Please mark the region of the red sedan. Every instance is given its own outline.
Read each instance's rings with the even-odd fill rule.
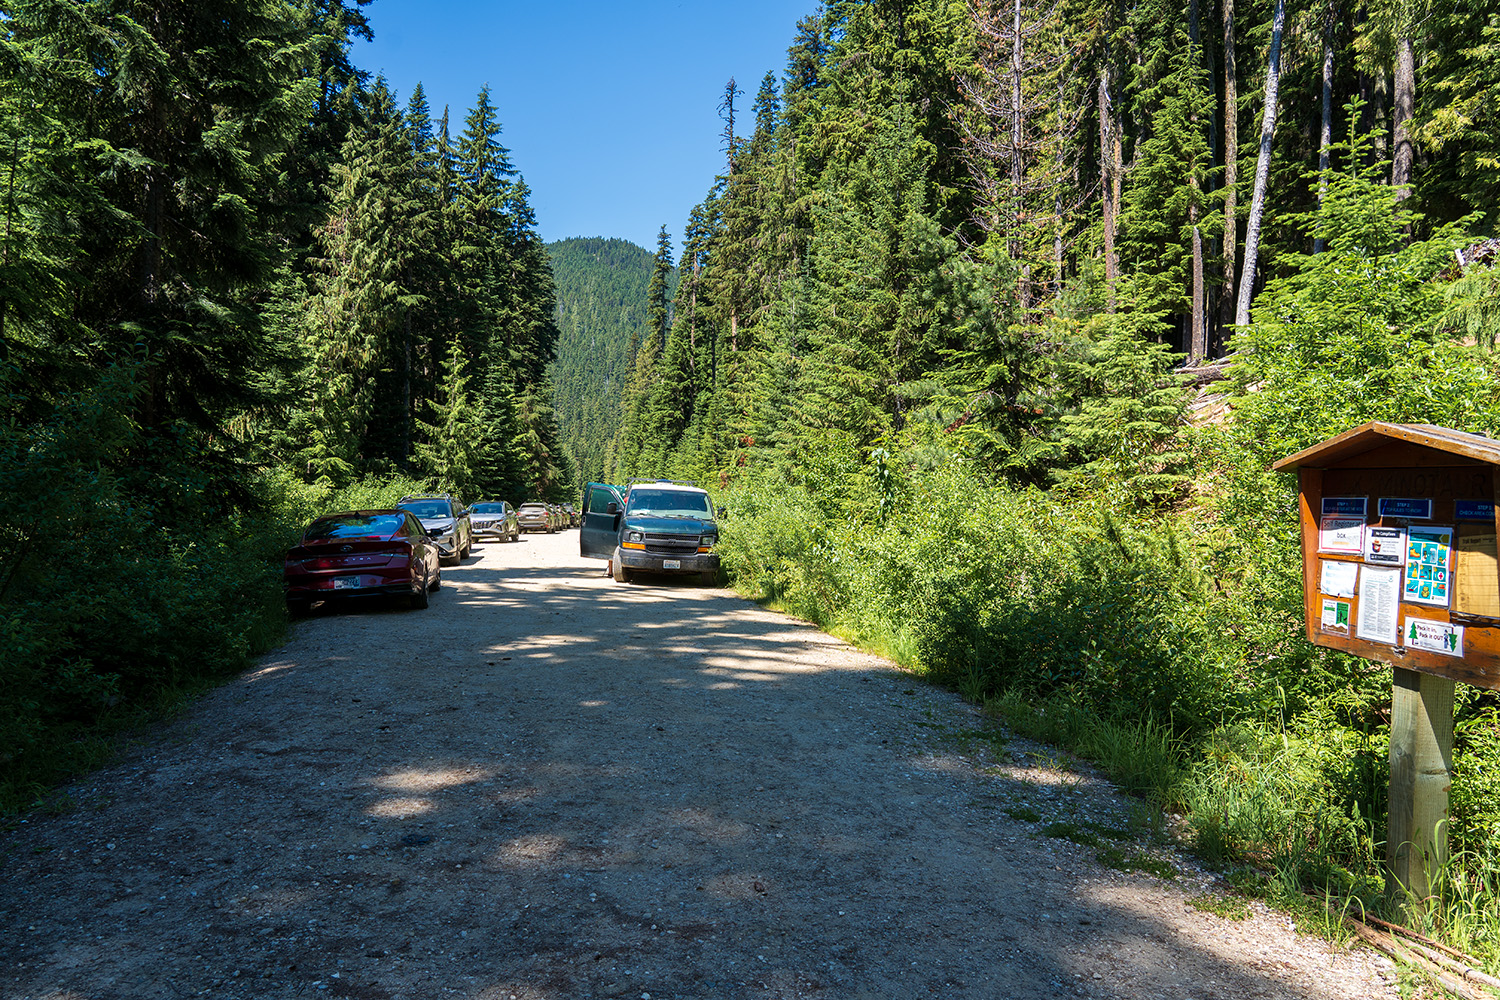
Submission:
[[[341,512],[318,518],[305,530],[300,544],[288,551],[283,571],[287,606],[293,614],[305,612],[314,600],[383,595],[408,596],[411,608],[427,608],[429,591],[441,587],[439,549],[412,514],[400,509]]]

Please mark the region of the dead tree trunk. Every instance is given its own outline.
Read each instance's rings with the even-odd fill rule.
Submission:
[[[1020,208],[1025,179],[1024,142],[1024,103],[1022,90],[1024,65],[1022,21],[1022,0],[1014,0],[1013,13],[1011,65],[1011,189],[1016,208]],[[1011,257],[1018,265],[1018,302],[1022,317],[1029,313],[1031,302],[1030,265],[1022,245],[1021,220],[1013,219]]]
[[[1237,68],[1234,38],[1234,0],[1223,0],[1224,76],[1225,111],[1224,116],[1224,196],[1223,277],[1221,295],[1221,323],[1226,324],[1232,319],[1231,305],[1234,299],[1238,242],[1237,215],[1237,167],[1238,149]]]
[[[1119,166],[1115,153],[1117,145],[1115,114],[1108,87],[1108,68],[1100,70],[1098,90],[1103,222],[1103,234],[1107,291],[1107,308],[1110,313],[1116,312],[1117,304],[1118,261],[1115,248],[1115,241],[1118,205],[1116,199],[1119,188],[1118,175]]]
[[[1398,202],[1408,197],[1414,153],[1410,122],[1413,116],[1415,90],[1414,51],[1411,24],[1407,23],[1403,27],[1397,46],[1395,65],[1393,123],[1394,151],[1392,165],[1392,182]]]
[[[1190,189],[1189,220],[1192,230],[1191,322],[1188,348],[1189,364],[1201,361],[1208,354],[1204,278],[1204,250],[1199,217],[1199,202],[1201,186],[1196,168],[1191,168],[1188,180]],[[1201,56],[1199,24],[1199,0],[1191,0],[1189,7],[1190,58],[1196,62]],[[1198,123],[1195,113],[1190,116],[1190,123],[1196,128]]]
[[[1273,135],[1276,123],[1282,40],[1285,26],[1285,0],[1277,0],[1273,20],[1272,36],[1268,64],[1260,141],[1251,207],[1247,228],[1244,268],[1241,275],[1236,310],[1236,326],[1243,326],[1249,324],[1250,310],[1269,173]]]
[[[1327,191],[1327,173],[1330,163],[1333,70],[1334,66],[1333,38],[1337,20],[1337,8],[1334,0],[1330,0],[1326,11],[1324,27],[1321,105],[1321,123],[1319,153],[1319,181],[1318,204],[1321,210],[1325,200]],[[1322,253],[1327,242],[1321,234],[1315,238],[1313,250],[1314,254]]]

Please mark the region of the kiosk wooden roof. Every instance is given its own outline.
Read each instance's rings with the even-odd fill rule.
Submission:
[[[1437,456],[1412,449],[1431,449],[1466,461],[1447,461],[1442,464],[1487,464],[1500,466],[1500,441],[1474,434],[1428,424],[1396,424],[1381,422],[1368,422],[1273,463],[1276,471],[1288,471],[1302,468],[1359,467],[1432,466]],[[1391,449],[1380,466],[1371,466],[1355,460],[1377,449]],[[1418,462],[1400,460],[1406,458],[1423,460]]]

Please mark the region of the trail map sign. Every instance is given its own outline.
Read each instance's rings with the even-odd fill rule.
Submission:
[[[1275,470],[1298,472],[1306,629],[1310,642],[1389,664],[1394,668],[1391,734],[1391,782],[1387,858],[1391,888],[1425,896],[1433,866],[1444,858],[1455,681],[1500,691],[1500,521],[1495,500],[1500,494],[1500,441],[1431,425],[1400,425],[1372,421],[1276,462]]]

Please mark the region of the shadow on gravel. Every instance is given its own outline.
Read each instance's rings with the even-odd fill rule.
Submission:
[[[1272,957],[1233,961],[1179,932],[1182,904],[1155,895],[1146,876],[1121,877],[1095,864],[1092,850],[1038,835],[1045,821],[1081,817],[1068,795],[986,772],[946,720],[964,717],[951,700],[832,638],[722,591],[665,580],[625,586],[606,581],[599,566],[498,567],[477,556],[446,575],[428,610],[316,615],[297,626],[292,642],[214,696],[189,730],[98,777],[99,806],[5,835],[9,871],[0,903],[0,997],[312,996],[525,998],[910,997],[1324,997],[1286,984]],[[1006,814],[1025,808],[1043,819],[1024,823]]]

